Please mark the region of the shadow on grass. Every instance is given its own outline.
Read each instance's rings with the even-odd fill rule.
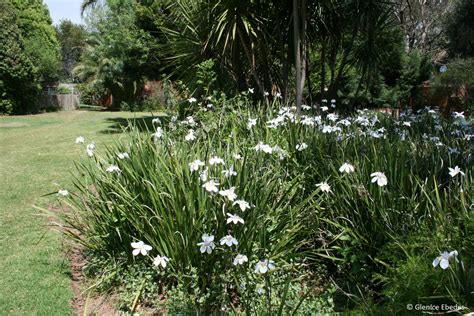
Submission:
[[[119,118],[121,117],[113,118],[107,118],[105,121],[110,124],[108,128],[104,130],[100,131],[100,133],[105,134],[114,134],[121,133],[125,131],[134,127],[138,129],[138,131],[143,132],[150,132],[150,133],[154,132],[156,128],[152,122],[153,119],[158,117],[162,124],[166,124],[169,118],[165,116],[145,116],[147,117],[129,118]]]

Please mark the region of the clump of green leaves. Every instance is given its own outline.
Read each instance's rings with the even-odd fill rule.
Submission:
[[[164,286],[158,292],[166,297],[168,292],[206,312],[220,310],[281,312],[321,303],[319,294],[306,298],[304,288],[312,289],[306,293],[324,293],[332,282],[353,301],[362,306],[379,305],[393,299],[393,308],[409,299],[395,294],[398,280],[409,280],[412,274],[418,274],[417,286],[434,295],[439,292],[429,284],[422,283],[422,276],[437,276],[439,271],[416,267],[411,263],[425,258],[426,267],[443,251],[456,249],[468,267],[473,261],[469,250],[473,247],[471,196],[464,193],[472,187],[472,176],[469,171],[472,164],[472,149],[465,134],[469,124],[459,112],[458,118],[446,120],[431,111],[418,115],[404,115],[401,120],[364,110],[344,120],[322,112],[319,125],[312,125],[308,112],[300,118],[295,117],[290,107],[277,108],[278,99],[266,109],[251,110],[245,93],[218,104],[212,111],[204,106],[193,116],[178,122],[176,117],[163,119],[151,131],[142,126],[132,126],[124,138],[111,147],[97,152],[78,164],[79,173],[75,182],[76,192],[67,200],[73,210],[63,218],[74,230],[68,232],[94,254],[114,258],[128,265],[138,263],[151,266],[153,256],[160,255],[170,259],[166,266],[156,270],[152,280]],[[449,290],[457,300],[467,304],[470,296],[466,284],[450,283]],[[147,256],[132,256],[131,243],[140,239],[153,248]],[[233,188],[238,198],[249,203],[249,208],[241,210],[219,191]],[[204,234],[213,235],[215,246],[208,252],[199,250]],[[419,246],[417,252],[395,251],[424,238],[432,241]],[[265,274],[256,273],[256,266],[263,260],[273,260],[274,266]],[[375,183],[372,174],[381,171],[388,180],[385,186]],[[339,132],[322,132],[335,120],[342,122]],[[229,234],[239,242],[231,246],[220,244],[219,240]],[[447,166],[459,167],[467,173],[454,176],[449,174]],[[242,265],[232,264],[237,254],[245,254],[248,260]],[[341,165],[349,162],[355,167],[353,173],[340,172]],[[229,223],[229,214],[239,216],[242,222]],[[175,298],[169,297],[169,309],[177,309]],[[308,276],[324,281],[316,285],[310,282]],[[216,189],[205,189],[211,178]],[[322,182],[329,184],[329,191],[322,191]],[[318,266],[328,267],[316,275]],[[347,301],[340,306],[355,307]],[[124,152],[128,153],[127,159],[118,156]],[[273,128],[266,127],[273,124],[281,124]]]

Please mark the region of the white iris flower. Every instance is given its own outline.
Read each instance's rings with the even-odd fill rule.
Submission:
[[[267,259],[263,259],[265,260],[260,260],[256,265],[255,269],[255,273],[258,273],[263,274],[275,268],[275,262],[271,260]]]
[[[231,235],[227,235],[220,239],[220,245],[226,245],[230,247],[233,245],[238,245],[238,241],[232,236]]]
[[[233,263],[234,266],[240,265],[242,265],[246,262],[248,262],[248,257],[245,255],[239,254],[234,258]]]
[[[217,193],[219,191],[217,186],[220,184],[214,181],[215,180],[211,180],[201,185],[209,192],[213,192]]]
[[[153,260],[153,264],[158,267],[161,266],[164,268],[166,268],[167,264],[168,263],[170,259],[168,257],[164,256],[157,255]]]
[[[202,236],[202,240],[204,240],[196,245],[200,246],[200,252],[203,253],[207,252],[209,255],[215,247],[214,241],[214,237],[213,235],[203,234]]]
[[[141,254],[145,256],[148,252],[152,250],[152,248],[151,246],[146,244],[142,241],[137,241],[139,242],[132,242],[131,245],[134,249],[132,252],[133,256],[136,256],[141,253]]]
[[[449,252],[445,251],[438,256],[438,257],[434,259],[432,263],[433,267],[437,267],[438,265],[444,270],[448,268],[450,263],[453,259],[457,262],[459,262],[458,258],[457,260],[458,252],[456,250]]]
[[[383,186],[387,185],[388,181],[388,180],[384,173],[380,172],[375,172],[370,175],[372,178],[371,182],[374,183],[376,182],[378,186],[382,187]]]
[[[355,171],[355,167],[352,165],[348,163],[344,163],[339,169],[340,172],[343,173],[351,173]]]
[[[227,224],[231,223],[235,224],[239,224],[238,223],[244,224],[244,220],[240,217],[238,215],[234,214],[227,213],[228,218],[227,220]]]

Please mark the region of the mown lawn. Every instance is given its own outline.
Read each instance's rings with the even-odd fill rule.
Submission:
[[[17,315],[71,315],[70,302],[73,296],[70,283],[69,264],[64,254],[60,235],[47,226],[49,219],[32,206],[36,205],[43,207],[55,207],[56,194],[46,195],[61,188],[70,189],[70,174],[74,167],[73,161],[81,155],[85,155],[85,145],[75,145],[75,138],[81,134],[86,138],[86,142],[95,141],[98,148],[105,145],[114,137],[120,137],[120,124],[124,124],[127,118],[136,118],[151,117],[151,114],[142,113],[75,111],[26,116],[0,117],[0,279],[0,314]]]

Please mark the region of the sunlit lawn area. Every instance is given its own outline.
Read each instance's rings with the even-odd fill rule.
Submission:
[[[64,248],[60,236],[47,226],[48,218],[40,215],[33,205],[45,207],[54,206],[57,194],[45,195],[61,188],[67,189],[70,184],[70,172],[74,167],[73,160],[80,155],[85,155],[84,147],[73,144],[77,135],[83,135],[87,141],[95,141],[99,148],[120,135],[120,124],[127,118],[151,116],[143,113],[73,111],[27,116],[0,117],[0,254],[0,314],[17,315],[70,315],[70,302],[73,296],[70,284],[69,263],[62,252]]]

